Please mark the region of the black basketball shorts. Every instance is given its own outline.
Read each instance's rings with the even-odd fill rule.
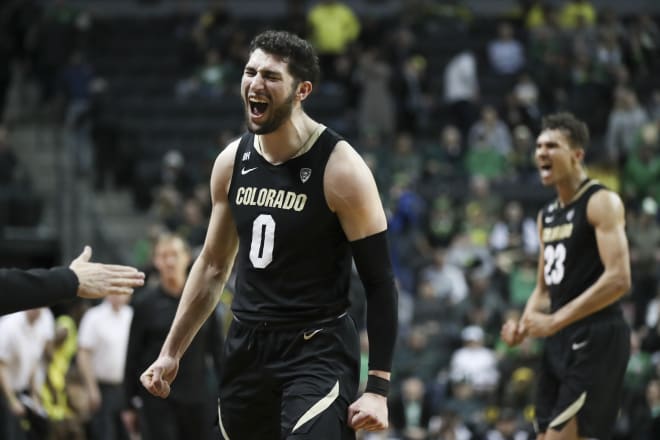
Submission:
[[[536,400],[536,410],[537,428],[540,433],[550,429],[561,430],[574,415],[577,419],[579,437],[605,440],[611,437],[621,403],[623,379],[630,353],[630,332],[627,324],[619,317],[585,323],[579,322],[546,339],[541,367],[539,373]]]
[[[250,325],[234,320],[230,326],[224,347],[218,406],[220,432],[224,440],[275,440],[279,439],[298,440],[355,440],[355,433],[347,424],[348,407],[356,398],[359,378],[360,354],[358,333],[354,321],[347,315],[330,321],[293,328],[273,328],[269,325]]]

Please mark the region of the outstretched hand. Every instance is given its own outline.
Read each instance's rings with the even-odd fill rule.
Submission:
[[[118,294],[128,295],[133,293],[134,288],[143,286],[145,274],[132,267],[121,265],[113,265],[89,262],[93,251],[89,246],[85,246],[83,252],[75,259],[71,263],[69,267],[77,276],[79,283],[77,294],[79,297],[93,299],[103,298],[107,295]]]
[[[169,356],[161,356],[146,370],[141,374],[140,379],[143,386],[152,394],[158,397],[165,398],[169,396],[171,383],[173,382],[177,374],[179,365],[178,361],[174,358]]]
[[[363,429],[367,431],[380,431],[388,428],[388,415],[387,398],[378,394],[370,393],[364,393],[359,399],[349,406],[348,411],[348,423],[350,427],[356,431]]]

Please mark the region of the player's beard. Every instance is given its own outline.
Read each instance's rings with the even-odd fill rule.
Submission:
[[[256,125],[251,123],[249,105],[246,108],[246,124],[250,132],[261,135],[272,133],[276,130],[291,116],[293,108],[293,104],[295,96],[295,88],[292,89],[289,95],[283,103],[270,109],[272,113],[269,119],[265,121],[262,125]]]

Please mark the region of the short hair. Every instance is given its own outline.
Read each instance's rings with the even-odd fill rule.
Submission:
[[[182,246],[182,248],[186,254],[190,255],[191,253],[190,247],[188,243],[183,236],[176,233],[168,232],[164,232],[157,237],[153,246],[153,252],[159,247],[166,244],[175,243],[179,242]]]
[[[566,112],[560,112],[545,116],[542,120],[542,130],[560,130],[567,136],[571,148],[581,148],[586,149],[588,145],[590,136],[587,124],[575,117],[572,113]]]
[[[312,45],[307,41],[290,32],[284,31],[268,30],[259,34],[250,42],[249,53],[252,54],[255,50],[260,49],[267,53],[280,57],[288,64],[289,71],[294,78],[299,81],[309,81],[314,84],[318,82],[320,75],[320,70],[318,56]]]

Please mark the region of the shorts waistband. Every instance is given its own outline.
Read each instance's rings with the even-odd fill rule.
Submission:
[[[349,315],[347,311],[335,316],[317,320],[307,321],[284,322],[272,321],[248,321],[240,319],[235,316],[232,318],[241,325],[252,328],[256,330],[291,330],[302,329],[310,327],[321,326],[331,324]]]

